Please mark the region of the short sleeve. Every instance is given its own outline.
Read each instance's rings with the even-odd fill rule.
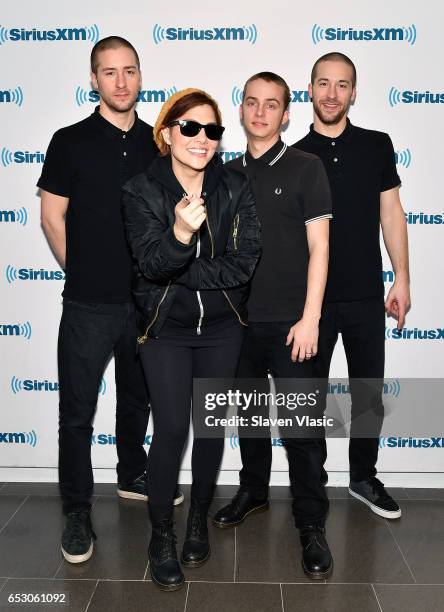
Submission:
[[[37,183],[38,187],[53,194],[65,197],[70,197],[72,185],[72,165],[68,147],[62,130],[60,130],[53,135],[47,150],[41,176]]]
[[[314,221],[322,219],[332,219],[332,203],[331,192],[327,175],[322,161],[318,158],[312,160],[307,168],[304,180],[303,203],[303,214],[306,225]]]
[[[396,162],[394,148],[391,140],[388,134],[384,134],[384,140],[382,156],[384,163],[382,170],[380,192],[387,191],[400,185],[401,181],[396,168]]]

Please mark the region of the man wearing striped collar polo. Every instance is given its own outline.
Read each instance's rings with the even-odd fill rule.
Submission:
[[[286,82],[279,76],[270,72],[261,72],[251,77],[245,84],[240,114],[247,137],[248,145],[245,155],[230,162],[230,166],[249,175],[262,228],[263,254],[252,281],[248,303],[249,319],[238,371],[239,379],[262,379],[264,387],[261,391],[268,391],[268,372],[275,379],[313,378],[312,357],[317,353],[318,327],[328,268],[329,220],[331,216],[331,197],[327,176],[322,163],[318,157],[288,147],[281,139],[281,129],[289,120],[290,91]],[[319,439],[286,437],[283,441],[287,451],[295,521],[300,534],[303,551],[302,565],[307,575],[315,579],[323,579],[331,571],[332,559],[325,537],[325,520],[328,508],[328,501],[322,479],[322,446]],[[221,528],[240,524],[251,512],[268,509],[268,490],[271,466],[270,438],[251,438],[241,433],[240,444],[243,467],[240,473],[240,488],[230,504],[221,509],[214,517],[214,523]]]

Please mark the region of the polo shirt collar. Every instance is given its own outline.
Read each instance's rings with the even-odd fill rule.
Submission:
[[[333,138],[325,135],[321,134],[314,129],[314,124],[310,124],[310,137],[315,141],[320,144],[329,144],[333,141],[340,143],[343,142],[349,142],[352,140],[353,130],[353,126],[347,116],[347,121],[346,126],[342,133],[338,136]]]
[[[259,162],[271,166],[275,164],[283,155],[287,149],[287,145],[280,139],[269,149],[262,155],[258,158],[254,158],[249,152],[248,147],[244,154],[243,159],[243,166],[246,167],[250,162],[250,164]]]
[[[140,123],[138,117],[137,112],[135,112],[135,120],[131,128],[126,132],[117,127],[111,123],[102,116],[99,111],[100,107],[96,105],[94,113],[92,113],[91,117],[96,123],[107,135],[109,137],[113,139],[117,138],[121,139],[123,134],[126,134],[130,138],[135,136],[138,132]]]

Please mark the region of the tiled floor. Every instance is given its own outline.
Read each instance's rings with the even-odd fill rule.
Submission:
[[[85,564],[71,565],[63,561],[60,552],[60,539],[63,523],[57,485],[49,483],[0,483],[0,611],[24,610],[23,606],[7,605],[10,593],[69,593],[69,605],[27,605],[28,609],[73,612],[133,612],[309,612],[444,612],[444,492],[440,490],[400,489],[391,491],[402,505],[403,517],[397,521],[388,521],[373,514],[341,488],[328,488],[331,506],[327,527],[328,538],[334,558],[334,570],[326,583],[313,583],[303,573],[300,561],[300,547],[292,519],[288,488],[272,487],[270,512],[250,516],[242,526],[232,530],[210,529],[212,556],[203,567],[185,571],[187,581],[184,588],[174,593],[161,592],[151,583],[147,563],[147,546],[149,535],[149,524],[145,504],[117,498],[114,485],[96,485],[92,520],[98,537],[93,558]],[[187,499],[175,512],[179,551],[183,541],[188,505]],[[217,487],[212,512],[226,503],[237,487]],[[184,486],[185,494],[189,498],[189,487]]]

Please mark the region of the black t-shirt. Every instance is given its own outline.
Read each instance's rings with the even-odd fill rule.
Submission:
[[[394,150],[389,136],[382,132],[367,130],[354,126],[347,119],[347,126],[340,136],[332,138],[316,133],[312,125],[308,134],[293,146],[298,149],[318,155],[322,159],[329,178],[333,201],[333,220],[330,226],[330,240],[329,271],[325,297],[328,302],[360,300],[383,296],[384,290],[382,276],[382,261],[380,247],[380,193],[400,185],[400,181],[396,168]]]
[[[151,127],[137,117],[129,132],[124,132],[110,123],[99,114],[97,107],[95,112],[83,121],[56,131],[49,145],[41,176],[37,184],[40,188],[53,194],[69,198],[66,220],[66,279],[63,296],[88,302],[116,303],[131,301],[132,262],[125,236],[121,208],[121,188],[128,179],[141,172],[149,166],[156,154]]]
[[[229,162],[230,166],[247,174],[250,178],[259,218],[261,223],[263,251],[251,283],[251,291],[248,303],[249,320],[253,322],[296,321],[302,314],[306,297],[309,254],[306,231],[306,224],[322,218],[331,218],[331,199],[328,181],[322,162],[315,156],[289,147],[280,140],[260,157],[255,160],[247,150],[244,156]]]

